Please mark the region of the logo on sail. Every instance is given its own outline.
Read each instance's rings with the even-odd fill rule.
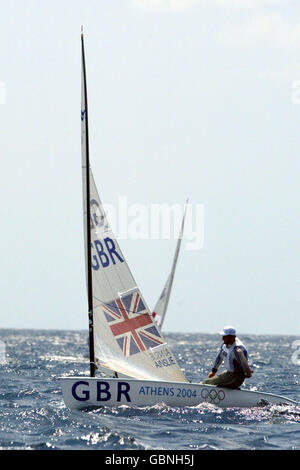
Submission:
[[[141,298],[139,292],[135,292],[114,300],[109,303],[102,304],[103,313],[118,344],[123,353],[127,357],[133,355],[164,343],[158,331],[149,315]]]
[[[86,110],[81,110],[81,121],[85,120],[84,119],[85,114]]]

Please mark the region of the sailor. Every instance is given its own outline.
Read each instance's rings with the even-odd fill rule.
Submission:
[[[246,378],[250,378],[253,372],[248,365],[248,354],[246,349],[242,342],[236,337],[236,329],[232,326],[226,326],[218,333],[222,336],[223,342],[220,351],[216,359],[213,367],[207,378],[204,382],[205,384],[214,385],[221,387],[233,389],[239,388]],[[216,372],[223,361],[227,370],[215,376]]]

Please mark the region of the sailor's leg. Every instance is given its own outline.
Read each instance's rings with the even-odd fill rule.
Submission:
[[[229,371],[225,371],[211,378],[207,378],[203,383],[205,384],[212,385],[221,386],[219,387],[225,386],[234,382],[235,378],[235,374]]]
[[[243,374],[234,374],[233,380],[224,385],[225,388],[233,389],[237,389],[241,386],[245,379],[245,375]]]

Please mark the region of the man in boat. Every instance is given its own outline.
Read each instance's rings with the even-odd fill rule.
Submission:
[[[213,367],[207,378],[204,382],[205,384],[214,385],[221,387],[233,389],[238,389],[246,378],[250,378],[253,372],[248,365],[248,354],[246,349],[242,342],[236,337],[236,328],[229,326],[223,328],[224,329],[218,333],[222,335],[223,343],[216,359]],[[215,375],[223,361],[227,370],[217,375]]]

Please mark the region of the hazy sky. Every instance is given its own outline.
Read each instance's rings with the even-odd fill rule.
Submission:
[[[117,205],[120,196],[127,196],[128,204],[183,203],[188,196],[192,204],[204,204],[204,246],[198,251],[185,250],[187,241],[183,241],[164,331],[215,332],[227,324],[234,324],[241,333],[299,335],[299,195],[300,95],[300,2],[284,0],[0,0],[0,49],[1,173],[1,294],[0,328],[87,329],[87,306],[84,265],[82,208],[80,126],[80,25],[84,24],[89,106],[91,163],[102,202]],[[169,274],[176,240],[120,240],[121,248],[149,306],[153,307]]]

